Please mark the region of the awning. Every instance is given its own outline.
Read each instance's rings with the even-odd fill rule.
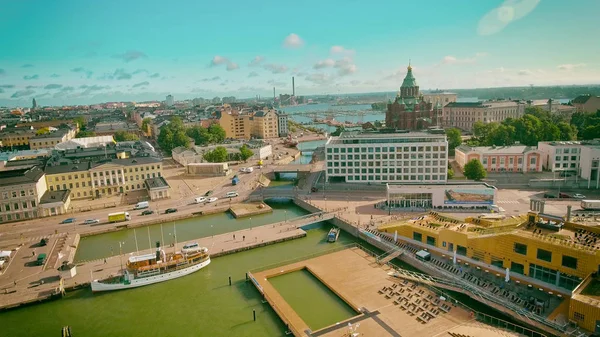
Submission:
[[[563,217],[562,217],[546,214],[541,213],[537,215],[541,218],[543,218],[549,220],[553,220],[563,222],[565,221]]]
[[[12,252],[10,251],[0,251],[0,258],[3,258],[10,257]]]

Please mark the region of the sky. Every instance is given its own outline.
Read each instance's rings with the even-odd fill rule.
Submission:
[[[259,1],[233,0],[221,2],[190,0],[167,1],[149,0],[84,0],[0,0],[0,106],[30,106],[33,97],[42,105],[87,104],[114,101],[162,100],[170,93],[178,100],[197,97],[234,96],[241,98],[273,95],[273,86],[277,93],[291,93],[291,76],[295,77],[296,95],[333,94],[397,91],[405,75],[409,59],[421,90],[538,85],[600,84],[600,44],[596,40],[600,34],[597,15],[600,11],[600,0],[423,0],[419,1],[309,0],[290,2],[269,0]]]

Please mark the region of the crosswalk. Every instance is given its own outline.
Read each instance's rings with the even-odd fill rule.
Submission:
[[[520,202],[516,200],[500,200],[496,202],[499,204],[519,204]]]

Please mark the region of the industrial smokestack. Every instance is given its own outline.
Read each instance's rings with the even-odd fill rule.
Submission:
[[[292,77],[292,86],[293,92],[292,96],[295,96],[295,88],[294,77]]]

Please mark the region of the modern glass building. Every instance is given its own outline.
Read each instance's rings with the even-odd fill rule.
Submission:
[[[338,137],[331,137],[325,145],[326,159],[326,178],[328,182],[375,183],[443,183],[447,182],[448,144],[445,134],[436,134],[421,132],[344,132]]]

